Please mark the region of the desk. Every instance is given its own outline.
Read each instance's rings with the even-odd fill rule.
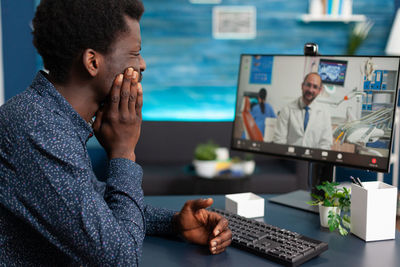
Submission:
[[[396,240],[373,242],[366,243],[352,234],[343,237],[337,233],[333,233],[319,227],[319,215],[283,206],[266,201],[264,220],[270,224],[306,235],[312,238],[323,241],[329,244],[329,249],[318,257],[306,262],[303,266],[352,266],[373,267],[380,266],[385,267],[400,266],[400,233],[396,230]],[[268,260],[230,246],[224,253],[217,255],[211,255],[206,247],[191,244],[175,239],[169,239],[149,236],[145,238],[141,266],[188,266],[192,267],[203,266],[213,266],[217,267],[226,266],[232,267],[255,266],[282,266]],[[156,206],[179,210],[186,200],[198,198],[198,196],[152,196],[144,198],[147,203]],[[212,196],[215,208],[224,209],[224,195]],[[260,195],[266,199],[273,195]]]

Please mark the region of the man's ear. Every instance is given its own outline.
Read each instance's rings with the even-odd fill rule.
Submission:
[[[99,68],[103,60],[103,56],[99,53],[92,49],[86,49],[83,53],[82,59],[83,63],[82,61],[84,67],[92,77],[94,77],[98,74],[99,70]]]

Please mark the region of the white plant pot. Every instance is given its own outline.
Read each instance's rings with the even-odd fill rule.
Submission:
[[[335,212],[333,213],[340,214],[340,210],[339,207],[328,207],[320,205],[319,205],[320,223],[322,227],[324,227],[329,228],[328,223],[329,217],[328,219],[329,211],[333,210],[331,211]]]
[[[247,161],[243,162],[243,170],[245,175],[252,175],[254,173],[255,167],[255,161],[253,160],[249,161]]]
[[[229,159],[229,152],[228,148],[222,147],[218,147],[220,148],[216,148],[215,152],[217,156],[216,160],[217,159],[219,161],[228,161]]]
[[[217,161],[212,161],[194,160],[193,162],[196,172],[197,175],[204,178],[213,178],[216,174],[216,167]]]

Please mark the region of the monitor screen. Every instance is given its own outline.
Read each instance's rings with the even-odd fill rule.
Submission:
[[[393,133],[393,127],[398,88],[400,57],[324,56],[325,57],[270,55],[253,55],[247,54],[241,56],[236,99],[235,115],[231,146],[234,149],[261,153],[367,169],[375,171],[388,171]]]
[[[339,85],[343,86],[345,81],[346,72],[347,66],[347,61],[338,60],[324,59],[320,58],[318,72],[324,84],[332,84]]]

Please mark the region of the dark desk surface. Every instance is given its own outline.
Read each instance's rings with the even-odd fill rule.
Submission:
[[[303,266],[374,266],[390,267],[395,266],[400,266],[400,234],[397,230],[395,240],[372,242],[367,243],[353,235],[343,237],[337,233],[320,228],[319,215],[272,203],[265,201],[265,215],[264,220],[268,223],[283,228],[300,233],[309,237],[329,243],[329,249],[318,257],[306,262]],[[169,239],[158,237],[146,237],[144,244],[142,261],[141,266],[188,266],[192,267],[203,266],[214,266],[218,267],[225,266],[280,266],[268,260],[230,246],[224,253],[217,255],[211,255],[206,247],[191,244],[175,239]],[[201,196],[151,196],[145,198],[146,202],[154,206],[179,210],[186,200],[197,198]],[[224,209],[224,195],[212,196],[215,208]],[[266,199],[272,195],[260,195]]]

